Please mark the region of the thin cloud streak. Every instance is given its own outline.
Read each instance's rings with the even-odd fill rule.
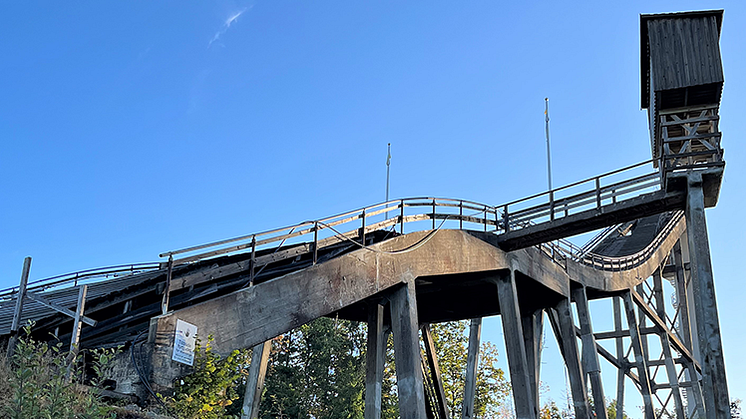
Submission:
[[[220,28],[209,42],[208,44],[208,48],[215,42],[219,40],[222,35],[226,33],[226,32],[230,27],[248,8],[244,8],[227,18],[222,27]]]

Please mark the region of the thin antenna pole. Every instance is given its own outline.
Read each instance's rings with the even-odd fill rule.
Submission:
[[[548,102],[548,98],[545,98],[545,128],[546,136],[547,158],[547,164],[548,186],[548,190],[552,190],[551,162],[550,140],[549,131],[549,125]]]
[[[386,193],[385,200],[388,201],[389,199],[389,193],[390,171],[391,149],[391,145],[392,144],[388,143],[388,151],[386,165],[387,165],[386,186]]]
[[[390,151],[391,149],[391,145],[392,144],[388,143],[388,148],[386,166],[387,164],[386,179],[386,188],[385,201],[388,202],[389,200],[389,195],[390,173],[390,165],[391,155]],[[386,212],[384,217],[384,221],[388,219],[388,212]]]

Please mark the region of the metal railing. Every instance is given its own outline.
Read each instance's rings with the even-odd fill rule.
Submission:
[[[637,174],[653,160],[643,162],[502,205],[493,206],[472,201],[448,198],[422,197],[392,200],[325,218],[300,223],[280,228],[161,253],[160,258],[168,258],[169,262],[125,265],[82,271],[34,281],[33,291],[76,282],[81,279],[105,279],[111,276],[182,265],[222,256],[241,253],[250,253],[250,275],[252,279],[268,264],[312,253],[312,263],[318,262],[318,250],[344,241],[366,248],[366,236],[374,231],[387,230],[401,234],[417,231],[447,229],[474,230],[502,234],[545,222],[555,221],[574,214],[637,197],[642,193],[660,190],[661,184],[659,171]],[[606,270],[625,269],[639,263],[639,258],[612,258],[594,254],[566,240],[557,240],[539,245],[541,251],[566,269],[569,260]],[[16,287],[0,291],[0,299],[12,295]]]

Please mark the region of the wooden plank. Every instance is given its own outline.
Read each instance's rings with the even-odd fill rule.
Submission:
[[[71,310],[57,304],[45,298],[40,295],[27,291],[25,296],[36,302],[72,318],[76,318],[76,313]],[[81,320],[86,324],[90,326],[96,326],[98,322],[86,316],[82,316]]]
[[[450,413],[447,405],[447,401],[439,367],[437,354],[434,345],[429,325],[425,323],[422,328],[422,336],[425,349],[426,358],[431,376],[431,379],[435,388],[435,395],[437,400],[438,416],[441,419],[450,419]]]
[[[26,291],[32,258],[30,257],[25,257],[24,263],[17,296],[16,299],[16,303],[11,326],[11,336],[8,343],[6,360],[10,361],[15,352],[15,348],[17,340],[17,336],[20,322],[22,316],[24,300],[26,295]]]
[[[364,419],[381,419],[383,374],[385,363],[386,342],[383,323],[385,306],[380,302],[370,303],[368,310],[368,321],[366,363],[365,398]]]
[[[522,324],[515,281],[515,275],[514,270],[508,272],[498,276],[495,281],[496,284],[507,354],[516,415],[517,419],[537,419],[538,412],[531,389],[529,374],[529,369],[524,341]]]
[[[261,344],[255,346],[252,350],[252,359],[249,368],[249,374],[247,378],[246,387],[241,415],[241,419],[257,419],[260,413],[259,409],[266,375],[271,347],[271,341],[268,340]]]
[[[467,362],[462,412],[461,419],[472,419],[476,418],[474,407],[476,392],[476,385],[478,369],[481,340],[482,318],[473,318],[470,323],[470,331],[467,355]]]
[[[87,292],[88,286],[84,284],[79,287],[79,293],[78,297],[77,308],[75,314],[73,326],[73,330],[71,338],[70,350],[71,354],[76,354],[79,348],[79,344],[80,334],[82,327],[82,322],[81,320],[84,314],[85,307],[85,303]],[[72,357],[74,360],[74,355]]]

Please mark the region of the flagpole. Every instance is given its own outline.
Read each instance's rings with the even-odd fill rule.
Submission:
[[[390,151],[391,149],[391,145],[392,144],[388,143],[388,150],[386,166],[387,164],[386,186],[386,202],[388,202],[389,198],[389,192],[390,172],[390,165],[391,155]]]
[[[546,136],[547,158],[547,165],[548,185],[548,189],[552,191],[551,163],[550,141],[549,130],[549,125],[548,102],[548,98],[545,98],[545,128]]]
[[[388,148],[386,166],[387,166],[386,177],[386,192],[385,201],[388,202],[389,200],[389,195],[390,173],[390,165],[391,155],[390,151],[391,149],[391,145],[392,144],[388,143]],[[388,211],[387,211],[384,216],[384,220],[388,220]]]

